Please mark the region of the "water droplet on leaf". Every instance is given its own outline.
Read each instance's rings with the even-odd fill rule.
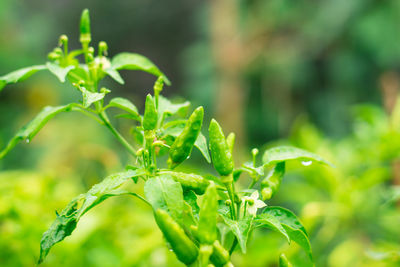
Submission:
[[[310,166],[312,163],[312,161],[303,161],[300,163],[304,166]]]
[[[26,139],[26,143],[30,144],[28,143],[30,143],[30,139]]]

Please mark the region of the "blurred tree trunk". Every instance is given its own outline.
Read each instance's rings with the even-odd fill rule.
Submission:
[[[246,137],[244,124],[245,100],[246,95],[242,86],[241,72],[244,59],[242,41],[239,31],[238,6],[236,1],[232,0],[210,0],[210,26],[212,47],[217,69],[217,97],[215,104],[216,118],[223,124],[223,128],[226,129],[226,135],[230,132],[235,132],[236,136],[236,141],[235,150],[241,155],[245,147]]]
[[[380,85],[382,96],[384,107],[387,114],[391,117],[393,111],[395,107],[400,86],[400,81],[399,77],[396,72],[392,71],[387,71],[382,74],[380,78]],[[400,185],[400,160],[393,160],[392,165],[393,180],[393,184]]]

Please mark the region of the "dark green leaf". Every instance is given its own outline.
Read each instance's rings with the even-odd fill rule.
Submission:
[[[144,188],[146,198],[149,202],[153,206],[154,210],[161,209],[168,211],[171,215],[176,221],[181,222],[182,220],[183,198],[183,191],[181,185],[177,182],[168,174],[164,174],[153,178],[149,178],[146,182]]]
[[[49,106],[44,108],[35,118],[17,132],[17,133],[9,142],[4,150],[0,152],[0,159],[2,158],[12,149],[20,142],[24,140],[29,143],[32,139],[49,120],[59,113],[71,110],[72,104],[69,105],[54,107]]]
[[[39,263],[43,261],[49,251],[56,243],[60,242],[72,233],[81,217],[92,208],[111,196],[123,195],[127,194],[137,196],[136,194],[121,190],[117,190],[122,184],[131,178],[144,175],[145,171],[141,169],[131,170],[111,175],[98,184],[94,185],[88,192],[77,197],[70,202],[65,209],[58,214],[56,219],[49,228],[43,235],[40,246],[41,248],[40,252]]]
[[[249,232],[250,232],[252,228],[253,216],[249,216],[241,219],[239,221],[235,221],[223,216],[223,218],[226,224],[230,229],[237,239],[240,247],[243,253],[246,253],[247,247],[247,241],[249,236]]]
[[[106,108],[111,107],[116,107],[121,109],[127,112],[135,118],[135,119],[140,121],[141,119],[137,108],[132,102],[127,99],[119,97],[115,98],[113,98],[109,103]]]
[[[64,83],[67,75],[71,70],[75,68],[75,66],[73,66],[61,67],[55,63],[47,62],[46,65],[47,69],[53,74],[60,80],[60,82]]]
[[[117,55],[112,59],[111,64],[111,69],[120,70],[120,69],[135,70],[139,70],[147,72],[154,75],[158,77],[161,76],[167,85],[170,85],[170,82],[166,76],[158,69],[156,65],[147,58],[139,54],[125,52]]]
[[[263,163],[267,166],[276,164],[280,162],[292,160],[297,160],[301,161],[305,165],[309,165],[314,161],[332,166],[334,165],[325,160],[321,157],[315,154],[295,147],[285,146],[272,148],[264,152],[263,159]]]
[[[36,65],[34,66],[28,67],[17,70],[10,73],[6,75],[0,77],[0,91],[8,84],[20,82],[28,78],[32,75],[38,71],[46,69],[46,66],[42,65]]]
[[[260,226],[265,226],[270,228],[281,233],[286,237],[300,245],[304,250],[311,260],[313,260],[312,251],[311,247],[306,230],[300,222],[297,217],[294,213],[288,210],[281,207],[267,207],[263,212],[263,213],[257,216],[255,222]],[[277,223],[278,220],[281,225],[280,227]],[[285,231],[282,231],[282,227],[283,227]],[[271,219],[273,217],[277,220]]]

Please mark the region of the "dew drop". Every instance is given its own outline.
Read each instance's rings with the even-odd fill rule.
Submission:
[[[304,166],[310,166],[312,163],[312,161],[303,161],[300,163]]]
[[[30,143],[30,139],[26,139],[26,143],[30,144],[28,143]]]

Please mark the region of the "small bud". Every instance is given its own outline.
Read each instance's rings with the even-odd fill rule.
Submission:
[[[136,155],[138,157],[142,156],[144,152],[144,149],[143,148],[139,148],[141,149],[137,150]]]
[[[54,52],[50,52],[48,55],[48,59],[51,61],[54,61],[59,59],[60,57],[60,55]]]
[[[154,87],[154,94],[157,95],[163,90],[164,82],[163,78],[160,76],[159,76],[155,83],[153,89]]]
[[[111,92],[112,91],[104,87],[103,86],[100,90],[101,93],[107,94]]]
[[[61,48],[59,47],[55,47],[57,48],[54,48],[53,52],[59,55],[60,56],[64,55],[63,54],[63,52]]]
[[[99,56],[104,56],[102,55],[106,56],[108,52],[108,46],[106,42],[102,41],[100,42],[99,42],[98,46],[98,50]]]
[[[86,44],[90,43],[91,39],[90,22],[89,10],[88,9],[84,9],[81,16],[80,27],[80,42],[82,43],[86,43]]]
[[[267,200],[271,199],[271,198],[273,194],[273,192],[271,188],[263,188],[261,192],[262,198],[264,201]]]
[[[246,199],[246,201],[250,206],[254,205],[254,199],[249,198],[251,199]]]
[[[64,46],[68,44],[68,37],[64,34],[65,35],[61,35],[59,39],[59,46]]]
[[[259,150],[257,148],[253,148],[251,152],[253,156],[254,157],[255,157],[259,154]]]
[[[225,201],[225,205],[230,206],[232,205],[232,201],[229,199]]]

